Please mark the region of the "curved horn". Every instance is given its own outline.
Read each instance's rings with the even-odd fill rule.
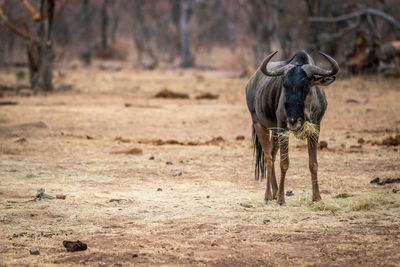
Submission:
[[[259,68],[264,75],[274,77],[282,75],[286,69],[286,65],[272,71],[268,70],[267,65],[271,59],[278,51],[275,51],[266,57],[261,64]]]
[[[333,58],[326,54],[320,51],[319,53],[325,58],[328,60],[331,65],[331,70],[326,70],[315,65],[305,64],[302,68],[307,74],[308,77],[310,77],[314,75],[317,75],[325,77],[328,76],[332,76],[336,74],[339,70],[339,66],[338,64]]]

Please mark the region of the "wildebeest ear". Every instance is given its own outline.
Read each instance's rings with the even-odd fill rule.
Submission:
[[[316,85],[327,86],[334,82],[336,78],[336,76],[328,76],[326,77],[314,77],[313,80],[313,85]]]

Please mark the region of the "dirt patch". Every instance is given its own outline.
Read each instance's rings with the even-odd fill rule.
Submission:
[[[112,140],[114,141],[124,143],[129,143],[133,141],[127,138],[125,138],[118,136],[119,137],[116,137]]]
[[[400,136],[398,133],[398,135],[386,137],[380,141],[366,140],[363,138],[362,137],[357,140],[358,145],[352,145],[349,147],[354,148],[361,148],[363,144],[368,144],[382,146],[396,146],[400,145]],[[389,132],[389,131],[384,131],[385,133]],[[375,133],[377,132],[373,131],[371,132]],[[390,132],[394,132],[395,131],[391,131]]]
[[[183,93],[175,92],[167,88],[166,88],[164,89],[163,89],[154,96],[156,98],[176,99],[189,99],[189,95],[185,93]]]
[[[47,124],[45,122],[41,121],[36,121],[38,122],[31,122],[25,123],[14,125],[13,124],[12,128],[37,128],[44,129],[48,128]]]
[[[396,146],[400,145],[400,135],[397,135],[393,137],[391,136],[390,136],[384,139],[379,143],[379,142],[375,144],[379,145],[392,146]]]
[[[139,155],[143,154],[143,150],[140,148],[134,146],[130,146],[128,147],[121,147],[115,148],[110,151],[111,154],[124,154]]]
[[[225,142],[224,138],[220,136],[204,141],[180,141],[173,139],[164,140],[160,139],[141,139],[137,141],[140,144],[150,144],[159,146],[166,145],[175,145],[188,146],[209,145],[219,145]]]
[[[11,106],[18,105],[18,102],[12,101],[0,101],[0,106]]]
[[[211,92],[208,92],[201,94],[197,96],[196,95],[196,99],[210,99],[208,100],[218,99],[219,97],[219,95],[210,93]]]

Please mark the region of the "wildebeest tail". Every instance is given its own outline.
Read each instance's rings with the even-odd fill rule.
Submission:
[[[258,137],[256,133],[255,127],[253,124],[252,131],[252,138],[254,151],[253,153],[255,157],[255,178],[256,180],[263,179],[265,178],[265,172],[264,155],[261,144],[260,143]]]

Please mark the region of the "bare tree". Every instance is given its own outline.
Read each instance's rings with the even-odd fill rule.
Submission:
[[[342,65],[346,66],[349,71],[353,73],[366,72],[375,72],[379,66],[379,58],[381,43],[381,30],[378,29],[375,17],[380,18],[390,23],[395,29],[400,30],[400,22],[398,21],[392,16],[380,10],[369,8],[357,4],[358,10],[350,13],[332,17],[312,17],[308,19],[310,22],[317,23],[326,23],[331,24],[348,23],[348,26],[334,33],[325,33],[320,36],[320,42],[333,42],[338,40],[347,34],[351,34],[349,39],[344,44],[346,49],[344,54],[345,56],[341,61]],[[351,23],[352,19],[356,21]]]
[[[284,7],[281,0],[275,0],[273,5],[274,37],[277,46],[279,51],[281,51],[281,58],[285,59],[289,57],[291,53],[290,43],[292,42],[292,39],[290,35],[289,28],[291,28],[287,25],[281,25],[281,22],[285,12]]]
[[[175,44],[175,45],[171,47],[169,61],[172,62],[175,60],[175,57],[179,56],[181,50],[181,46],[180,39],[181,39],[180,32],[180,28],[181,8],[181,1],[179,0],[170,0],[170,8],[171,16],[175,32],[171,33],[175,38],[171,39]]]
[[[29,68],[33,70],[34,69],[38,69],[37,75],[31,70],[31,82],[35,91],[35,92],[40,90],[49,91],[53,91],[52,76],[53,69],[54,55],[53,47],[51,37],[53,23],[55,2],[54,0],[40,0],[40,21],[39,38],[39,42],[38,53],[39,58],[38,62],[32,63],[35,61],[30,60]],[[33,50],[28,50],[28,54],[30,58],[35,58],[36,54],[34,54]]]
[[[180,27],[181,49],[181,66],[185,68],[190,67],[194,65],[194,59],[191,53],[190,38],[190,32],[188,26],[188,24],[191,18],[193,11],[193,0],[185,0],[183,8],[183,10],[180,21]]]
[[[115,0],[112,4],[111,15],[110,33],[111,45],[115,45],[116,41],[116,36],[119,25],[120,19],[120,17],[118,13],[119,3],[121,2],[117,2]]]
[[[52,76],[54,56],[53,46],[51,37],[52,33],[55,3],[54,0],[40,0],[39,5],[39,13],[30,5],[28,1],[24,1],[25,5],[32,14],[35,21],[39,22],[39,28],[37,37],[32,36],[30,29],[25,25],[25,33],[9,23],[8,19],[0,8],[0,17],[3,25],[6,29],[25,40],[28,44],[27,48],[28,60],[28,64],[30,75],[30,81],[31,87],[35,92],[40,91],[53,91]]]
[[[255,1],[250,1],[244,7],[249,20],[249,27],[254,37],[255,42],[253,46],[254,62],[257,66],[260,61],[271,49],[271,36],[273,32],[273,28],[271,25],[270,16],[266,16],[270,11],[270,3],[266,0],[253,0]]]
[[[81,0],[81,30],[82,28],[81,35],[81,39],[83,43],[83,46],[81,52],[81,58],[85,64],[90,64],[91,60],[91,43],[90,45],[91,38],[91,34],[90,27],[89,8],[89,0]]]
[[[154,69],[158,64],[158,58],[154,50],[154,46],[152,45],[148,25],[146,25],[145,18],[142,9],[145,4],[143,0],[137,0],[133,2],[133,17],[134,21],[133,30],[133,36],[136,48],[137,54],[137,60],[142,67],[148,69]]]
[[[108,9],[108,0],[103,0],[103,4],[101,10],[101,47],[104,49],[108,48],[108,33],[107,35],[108,21],[109,21],[107,9]]]

